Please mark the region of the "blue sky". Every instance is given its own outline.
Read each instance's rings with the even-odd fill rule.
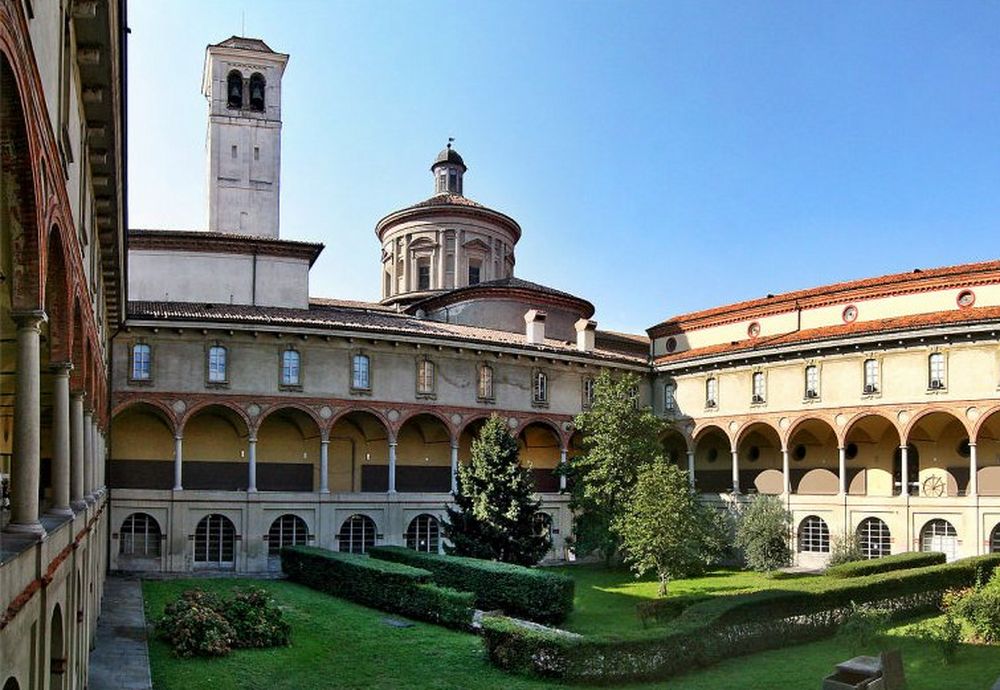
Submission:
[[[372,229],[380,216],[432,194],[429,164],[450,135],[469,166],[465,194],[515,217],[525,231],[517,250],[516,275],[582,295],[595,303],[600,327],[638,332],[674,314],[804,287],[912,269],[997,258],[1000,223],[1000,3],[970,2],[571,2],[260,2],[133,0],[129,7],[130,220],[132,227],[205,228],[205,103],[199,91],[205,46],[240,32],[244,13],[246,32],[291,55],[283,83],[281,237],[322,241],[327,248],[311,273],[312,295],[374,300],[379,298],[379,246]]]

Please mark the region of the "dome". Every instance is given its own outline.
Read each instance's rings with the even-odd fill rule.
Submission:
[[[466,167],[461,156],[456,150],[452,148],[450,142],[437,156],[431,167],[432,170],[439,165],[444,164],[453,164],[461,166],[465,171]]]

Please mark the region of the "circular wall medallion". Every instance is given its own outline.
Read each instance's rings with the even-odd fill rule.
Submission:
[[[975,294],[972,290],[966,289],[959,292],[956,299],[956,302],[959,308],[969,308],[973,306],[976,299]]]
[[[750,338],[755,338],[759,336],[761,331],[761,327],[759,322],[755,321],[750,323],[747,329],[747,333]]]
[[[330,419],[333,413],[332,409],[328,406],[323,406],[319,411],[321,418],[326,419]]]
[[[665,348],[668,353],[672,353],[676,351],[677,345],[677,341],[675,337],[669,337],[666,341]]]
[[[181,400],[177,400],[172,403],[172,408],[174,412],[179,414],[182,413],[186,410],[187,406],[185,402]]]
[[[261,409],[256,403],[252,403],[246,408],[248,413],[252,417],[257,417],[260,413]]]
[[[451,415],[451,420],[453,424],[457,425],[462,421],[462,417],[460,414],[454,413],[456,414]]]
[[[729,430],[732,432],[736,432],[739,427],[739,423],[735,421],[731,421],[728,426]]]
[[[508,426],[512,429],[518,428],[517,427],[519,423],[517,418],[511,417],[508,420]]]
[[[848,420],[844,414],[840,413],[835,416],[834,420],[837,425],[841,427],[845,425]]]
[[[857,319],[858,315],[858,308],[854,305],[849,305],[845,307],[842,313],[842,318],[845,323],[853,323]]]
[[[400,418],[400,414],[397,410],[393,409],[388,412],[387,417],[391,422],[395,422]]]
[[[780,428],[784,430],[788,429],[791,423],[790,419],[786,417],[782,417],[778,423]]]
[[[901,411],[897,414],[897,418],[899,422],[904,424],[908,422],[910,418],[909,412],[905,411]]]
[[[981,415],[980,411],[977,407],[973,406],[966,409],[966,415],[969,420],[974,421],[978,420]]]

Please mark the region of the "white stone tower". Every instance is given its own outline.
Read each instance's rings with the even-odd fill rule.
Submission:
[[[279,236],[280,148],[281,136],[281,79],[289,55],[274,52],[262,40],[235,36],[207,48],[202,90],[210,105],[206,149],[208,160],[208,229],[212,231],[275,238]]]

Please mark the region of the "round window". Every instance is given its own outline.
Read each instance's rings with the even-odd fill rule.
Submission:
[[[754,445],[749,448],[748,455],[748,460],[751,462],[756,462],[760,458],[761,452],[759,446]]]
[[[759,322],[755,321],[749,324],[747,331],[749,338],[755,338],[760,335],[761,329]]]
[[[842,318],[845,323],[852,323],[857,319],[858,315],[858,308],[854,305],[850,305],[845,307],[842,313]]]
[[[971,454],[971,450],[970,443],[968,439],[963,439],[958,445],[956,451],[959,456],[965,458],[969,458]]]
[[[973,306],[975,302],[975,293],[971,290],[966,289],[959,292],[956,301],[959,308],[968,308]]]
[[[856,443],[851,442],[846,445],[845,450],[845,455],[846,459],[851,460],[855,459],[857,456],[859,451],[858,447]]]
[[[666,340],[665,347],[667,352],[672,353],[676,350],[677,346],[677,341],[675,337],[670,337]]]
[[[708,451],[707,458],[708,462],[713,463],[717,460],[718,456],[718,448],[712,448]]]
[[[806,457],[807,451],[805,444],[798,444],[793,451],[793,456],[796,461],[801,461]]]

